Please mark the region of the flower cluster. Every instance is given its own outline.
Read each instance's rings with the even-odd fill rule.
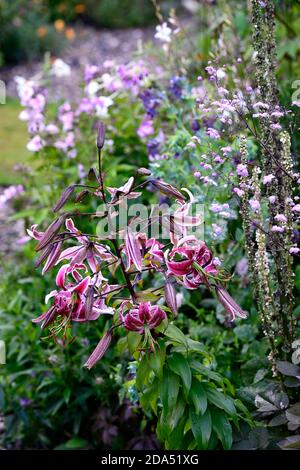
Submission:
[[[237,316],[245,319],[246,315],[236,304],[223,287],[225,279],[219,267],[220,261],[215,259],[205,242],[187,234],[187,228],[199,224],[198,217],[189,216],[188,212],[192,202],[192,195],[188,202],[185,195],[174,187],[163,181],[150,177],[138,185],[140,189],[150,184],[166,197],[177,199],[178,207],[173,213],[156,215],[154,210],[147,224],[151,224],[157,218],[162,227],[167,225],[171,242],[166,244],[153,237],[149,238],[145,231],[134,232],[131,219],[116,233],[112,231],[107,238],[81,232],[75,225],[70,212],[60,214],[44,232],[37,231],[36,224],[27,233],[38,241],[36,250],[41,253],[35,265],[44,263],[43,274],[66,260],[57,273],[56,282],[57,288],[46,297],[46,302],[53,297],[52,306],[33,321],[41,323],[42,328],[50,327],[51,334],[55,336],[62,330],[66,336],[70,322],[80,322],[95,321],[103,314],[113,315],[113,323],[85,364],[89,369],[102,357],[111,342],[114,329],[122,326],[126,329],[143,335],[145,348],[153,350],[155,346],[155,337],[159,332],[157,328],[164,322],[168,321],[168,311],[173,315],[177,314],[176,293],[175,286],[176,282],[188,289],[197,289],[201,284],[210,290],[216,290],[217,295],[232,320]],[[104,143],[104,127],[100,122],[97,140],[99,163],[98,174],[93,169],[97,184],[93,187],[86,185],[85,191],[104,202],[104,211],[85,214],[78,211],[73,214],[78,218],[88,216],[105,218],[109,226],[126,199],[135,199],[140,196],[135,187],[135,181],[133,176],[119,188],[105,187],[101,161],[101,154]],[[57,213],[73,197],[78,185],[74,184],[65,189],[53,210]],[[162,280],[162,287],[154,289],[142,290],[142,276],[151,273]],[[124,284],[112,282],[118,269],[122,272]],[[71,239],[76,241],[76,245],[64,249],[63,245]],[[139,173],[149,175],[148,171]],[[66,230],[60,231],[64,224]],[[154,300],[148,301],[148,295]],[[166,305],[161,303],[165,299]]]

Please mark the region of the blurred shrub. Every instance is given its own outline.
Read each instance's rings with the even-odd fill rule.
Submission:
[[[46,51],[57,53],[63,44],[64,37],[56,31],[54,27],[48,22],[48,13],[46,8],[39,2],[19,0],[12,2],[8,0],[2,0],[0,7],[0,65],[7,63],[16,63],[26,60],[31,60],[36,58]]]

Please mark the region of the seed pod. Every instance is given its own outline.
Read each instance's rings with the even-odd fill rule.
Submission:
[[[177,304],[176,295],[176,291],[174,287],[174,281],[172,278],[168,277],[165,283],[164,290],[166,302],[168,306],[174,315],[177,315],[178,311]]]
[[[180,201],[183,202],[185,201],[185,198],[177,189],[161,180],[154,179],[150,181],[154,187],[167,196],[172,197],[174,197]]]
[[[88,175],[88,180],[91,181],[98,181],[97,174],[95,168],[91,167],[89,170]]]
[[[39,251],[46,247],[53,239],[55,236],[59,231],[67,216],[67,214],[64,214],[58,218],[53,221],[44,233],[38,244],[35,251]]]
[[[42,274],[44,274],[50,270],[56,263],[59,258],[60,255],[62,250],[61,251],[62,245],[62,241],[59,241],[59,242],[52,245],[53,246],[49,245],[51,248],[47,261],[43,269]]]
[[[90,369],[103,357],[109,346],[111,342],[112,338],[112,329],[109,329],[105,334],[98,344],[93,352],[84,365],[89,369]]]
[[[90,191],[86,189],[81,191],[77,194],[77,195],[75,199],[75,203],[81,202],[90,192]]]
[[[38,268],[49,255],[52,250],[52,246],[50,245],[48,245],[42,252],[38,259],[35,262],[35,267]]]
[[[97,140],[96,145],[97,143],[97,147],[100,151],[103,148],[105,140],[105,127],[103,123],[103,122],[100,121],[98,125],[98,129]]]
[[[75,189],[76,185],[72,184],[74,185],[71,185],[63,191],[63,192],[57,203],[53,209],[53,212],[55,212],[59,211],[70,198],[73,193]]]
[[[244,319],[248,317],[248,314],[244,311],[239,306],[226,290],[221,286],[219,285],[215,285],[216,293],[219,300],[227,312],[230,316],[230,321],[234,321],[235,317],[239,317]]]
[[[138,174],[147,176],[151,175],[151,171],[150,170],[143,167],[142,167],[138,169],[137,172]]]

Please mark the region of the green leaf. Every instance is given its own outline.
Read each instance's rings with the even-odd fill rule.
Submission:
[[[145,301],[156,302],[159,298],[160,297],[152,293],[150,289],[147,290],[139,292],[136,292],[136,298],[139,300],[137,301],[147,302]]]
[[[192,386],[190,392],[190,397],[194,405],[197,414],[201,413],[202,416],[205,412],[207,408],[207,396],[204,388],[203,387],[197,379],[193,379]]]
[[[225,412],[231,416],[236,416],[237,413],[236,410],[233,399],[229,398],[231,397],[226,397],[223,393],[214,388],[207,386],[204,388],[206,389],[207,397],[210,403],[211,403],[219,408],[223,409]]]
[[[55,448],[57,450],[68,450],[83,449],[87,447],[89,443],[88,442],[87,440],[78,437],[74,437],[64,443],[60,445]]]
[[[224,412],[216,409],[211,410],[212,418],[212,426],[214,431],[218,437],[222,444],[224,449],[227,450],[231,449],[232,445],[232,428]]]
[[[189,366],[188,362],[184,356],[178,353],[173,353],[171,357],[170,357],[168,361],[170,368],[173,372],[181,377],[186,393],[188,393],[191,387],[192,377],[191,370]]]
[[[63,393],[63,396],[66,404],[68,404],[70,399],[71,393],[71,389],[67,388],[66,388]]]
[[[170,412],[167,419],[170,431],[173,431],[177,425],[185,410],[186,403],[185,399],[181,396],[180,395],[174,407],[169,409],[172,411]]]
[[[217,382],[222,383],[223,381],[221,376],[217,373],[213,371],[212,371],[207,367],[195,360],[191,360],[190,363],[190,367],[196,371],[199,375],[203,375]]]
[[[187,348],[187,340],[185,336],[180,329],[179,329],[174,325],[170,323],[169,324],[167,328],[164,332],[165,336],[169,337],[172,340],[177,343],[185,345]]]
[[[151,386],[143,391],[140,396],[140,403],[142,407],[144,410],[148,410],[150,406],[156,416],[157,414],[157,404],[159,392],[159,385],[156,380]]]
[[[166,450],[177,450],[182,449],[182,446],[184,438],[184,431],[186,423],[187,417],[187,413],[186,411],[177,424],[174,430],[167,437],[167,439],[165,443]]]
[[[136,385],[139,390],[142,390],[143,386],[147,384],[148,382],[149,375],[151,371],[149,364],[148,358],[149,357],[145,354],[142,359],[139,363],[137,368],[136,379]]]
[[[184,352],[187,350],[190,352],[198,352],[203,354],[206,356],[208,356],[207,352],[203,344],[197,341],[193,340],[189,338],[186,338],[187,343],[187,347],[186,345],[181,345],[175,346],[173,350],[177,352]]]
[[[132,331],[130,331],[127,336],[127,338],[128,348],[131,355],[134,354],[134,353],[138,347],[142,339],[142,335]]]
[[[191,407],[190,412],[190,418],[192,431],[198,446],[202,450],[208,449],[207,448],[211,434],[212,428],[212,424],[210,411],[207,409],[205,413],[202,416],[195,413],[195,412]]]
[[[157,376],[162,379],[163,365],[164,367],[165,357],[165,350],[161,349],[162,350],[156,351],[150,355],[149,360],[149,367],[152,369],[156,376]]]
[[[166,368],[165,367],[163,375],[163,379],[160,385],[160,391],[161,399],[163,406],[163,408],[167,411],[171,409],[175,406],[177,400],[179,389],[180,380],[177,374],[174,373]]]

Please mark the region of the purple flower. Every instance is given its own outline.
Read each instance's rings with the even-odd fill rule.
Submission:
[[[160,141],[157,139],[150,139],[147,144],[148,155],[153,157],[159,154],[160,146]]]
[[[270,174],[269,175],[265,175],[263,178],[263,182],[264,184],[268,184],[272,182],[275,177],[274,175]]]
[[[153,121],[150,119],[144,119],[140,125],[137,131],[137,133],[141,138],[146,137],[154,133]]]
[[[184,77],[176,76],[175,76],[170,79],[170,83],[169,90],[172,95],[177,99],[183,98],[182,97],[183,93]]]
[[[274,218],[276,221],[285,223],[286,221],[287,223],[287,219],[285,215],[283,214],[277,214]]]
[[[284,232],[285,229],[283,229],[285,228],[277,225],[275,225],[271,227],[271,232],[280,233]]]
[[[162,98],[161,94],[155,90],[149,88],[147,89],[146,89],[139,95],[142,101],[147,114],[151,118],[155,117],[157,114],[157,108],[160,106]]]
[[[27,407],[31,405],[33,403],[32,400],[26,397],[21,397],[19,401],[21,407]]]
[[[206,132],[209,137],[213,139],[218,139],[220,138],[220,134],[219,133],[216,129],[209,127]]]
[[[249,200],[249,205],[250,203],[251,209],[255,212],[257,212],[260,208],[260,202],[257,200],[253,198]]]
[[[87,83],[91,80],[95,78],[95,77],[99,72],[99,67],[95,65],[86,65],[84,75],[84,79]]]
[[[248,176],[248,172],[247,165],[243,164],[238,164],[237,167],[237,172],[238,176],[243,177],[244,177]]]

